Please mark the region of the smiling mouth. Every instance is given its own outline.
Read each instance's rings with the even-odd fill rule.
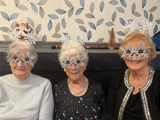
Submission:
[[[135,64],[139,63],[139,61],[132,61],[130,62]]]
[[[70,73],[73,74],[78,74],[76,73]]]
[[[24,71],[24,69],[23,69],[17,69],[15,70]]]

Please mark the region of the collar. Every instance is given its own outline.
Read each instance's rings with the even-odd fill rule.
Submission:
[[[25,80],[21,81],[17,79],[14,75],[13,73],[11,76],[11,80],[14,84],[19,85],[29,85],[33,83],[34,79],[34,78],[33,74],[30,73],[29,77]]]
[[[140,90],[142,90],[146,91],[151,84],[152,82],[154,71],[155,71],[152,67],[148,66],[149,70],[149,76],[148,80],[146,84],[143,88],[140,88]],[[129,70],[128,68],[125,72],[124,81],[125,84],[128,89],[133,89],[134,87],[129,84],[129,79],[128,81],[129,74]]]

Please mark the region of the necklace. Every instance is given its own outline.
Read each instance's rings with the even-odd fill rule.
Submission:
[[[76,93],[77,93],[77,95],[81,93],[83,93],[81,92],[85,89],[86,85],[86,77],[84,75],[84,80],[85,82],[83,87],[81,91],[79,92],[76,91],[70,86],[69,81],[69,77],[67,81],[68,83],[69,88]]]

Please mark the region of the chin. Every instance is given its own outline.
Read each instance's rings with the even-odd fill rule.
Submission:
[[[19,74],[25,74],[27,72],[23,71],[17,71],[14,73]]]
[[[142,69],[142,67],[140,66],[135,66],[137,65],[129,67],[131,69],[129,70],[137,71]]]
[[[77,76],[70,76],[70,78],[74,81],[78,80],[79,77]]]
[[[135,71],[141,70],[139,69],[133,68],[130,68],[130,70]]]
[[[24,71],[17,71],[16,70],[15,75],[20,76],[24,76],[28,74]]]
[[[19,74],[21,73],[17,74],[14,75],[18,76],[25,76],[27,74],[21,74],[23,73]]]

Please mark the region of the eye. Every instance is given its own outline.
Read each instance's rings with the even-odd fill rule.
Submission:
[[[82,61],[78,59],[76,62],[78,64],[82,63],[80,62]]]
[[[142,54],[144,50],[142,49],[141,49],[137,52],[140,54]]]
[[[15,60],[18,58],[17,55],[13,55],[12,58]]]
[[[65,60],[65,64],[70,64],[70,61],[68,59],[66,62]]]
[[[29,57],[25,57],[25,61],[30,61],[30,58]]]
[[[126,53],[129,54],[131,53],[131,50],[128,49],[127,51],[126,49]]]

